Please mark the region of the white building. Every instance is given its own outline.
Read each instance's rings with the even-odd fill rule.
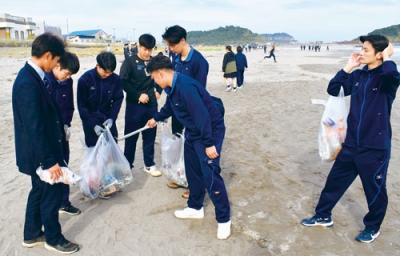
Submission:
[[[36,23],[32,22],[32,18],[26,18],[12,15],[3,13],[5,14],[0,14],[0,39],[22,40],[33,39],[34,37],[34,32],[36,29]]]

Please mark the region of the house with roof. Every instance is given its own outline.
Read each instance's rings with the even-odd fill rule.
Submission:
[[[73,31],[67,35],[64,35],[68,41],[68,42],[75,43],[96,43],[109,40],[111,41],[111,36],[104,32],[103,30],[99,29],[94,30]]]
[[[29,17],[25,18],[4,13],[5,14],[0,14],[0,39],[22,40],[33,39],[34,37],[34,32],[36,28],[36,23]]]

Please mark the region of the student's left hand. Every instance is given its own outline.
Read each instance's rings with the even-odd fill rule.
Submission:
[[[145,125],[148,126],[149,128],[153,128],[156,127],[157,123],[154,119],[153,117],[152,119],[148,120],[147,124]]]
[[[220,155],[217,152],[216,147],[214,146],[210,146],[212,147],[207,147],[205,151],[206,151],[206,155],[211,159],[214,159],[218,157]]]
[[[159,99],[160,98],[160,94],[156,91],[155,92],[156,99]]]

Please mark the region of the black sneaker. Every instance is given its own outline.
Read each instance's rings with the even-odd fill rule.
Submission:
[[[312,217],[307,219],[303,219],[301,222],[302,225],[311,227],[314,226],[320,226],[329,227],[333,226],[333,222],[331,218],[330,217],[326,218],[318,217],[314,216]]]
[[[79,245],[68,241],[69,240],[65,240],[65,242],[61,244],[58,244],[54,246],[48,245],[50,244],[45,243],[45,248],[51,251],[55,251],[59,252],[63,254],[71,254],[79,250]]]
[[[79,215],[81,213],[80,209],[77,208],[71,205],[67,206],[63,207],[63,206],[59,209],[59,213],[65,213],[71,215]]]
[[[45,235],[43,234],[35,238],[29,240],[25,240],[22,242],[22,246],[27,248],[31,248],[39,245],[45,243],[46,239],[45,240]]]

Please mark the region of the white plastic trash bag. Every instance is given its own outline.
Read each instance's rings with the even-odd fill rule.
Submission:
[[[108,127],[106,131],[101,134],[98,139],[95,146],[88,148],[80,168],[80,172],[82,179],[80,186],[82,193],[86,196],[93,199],[99,196],[107,196],[121,189],[129,184],[133,181],[133,175],[127,160],[115,141]]]
[[[168,180],[173,182],[179,185],[184,187],[188,187],[188,185],[185,173],[184,156],[184,138],[183,134],[179,136],[173,135],[169,123],[165,122],[158,126],[161,127],[162,133],[161,144],[162,162],[162,166],[161,171]]]
[[[329,162],[335,160],[342,147],[342,143],[344,142],[346,136],[347,126],[347,117],[348,113],[347,109],[344,94],[342,87],[337,97],[330,96],[326,102],[321,100],[312,100],[312,104],[321,104],[325,105],[325,109],[320,122],[320,126],[318,136],[319,154],[323,162]]]
[[[81,180],[80,176],[74,173],[67,167],[60,167],[62,171],[63,175],[61,176],[56,180],[52,180],[50,177],[50,173],[47,169],[43,170],[41,166],[37,168],[36,172],[42,181],[46,182],[52,185],[56,183],[61,183],[74,185],[78,184],[76,183]]]

